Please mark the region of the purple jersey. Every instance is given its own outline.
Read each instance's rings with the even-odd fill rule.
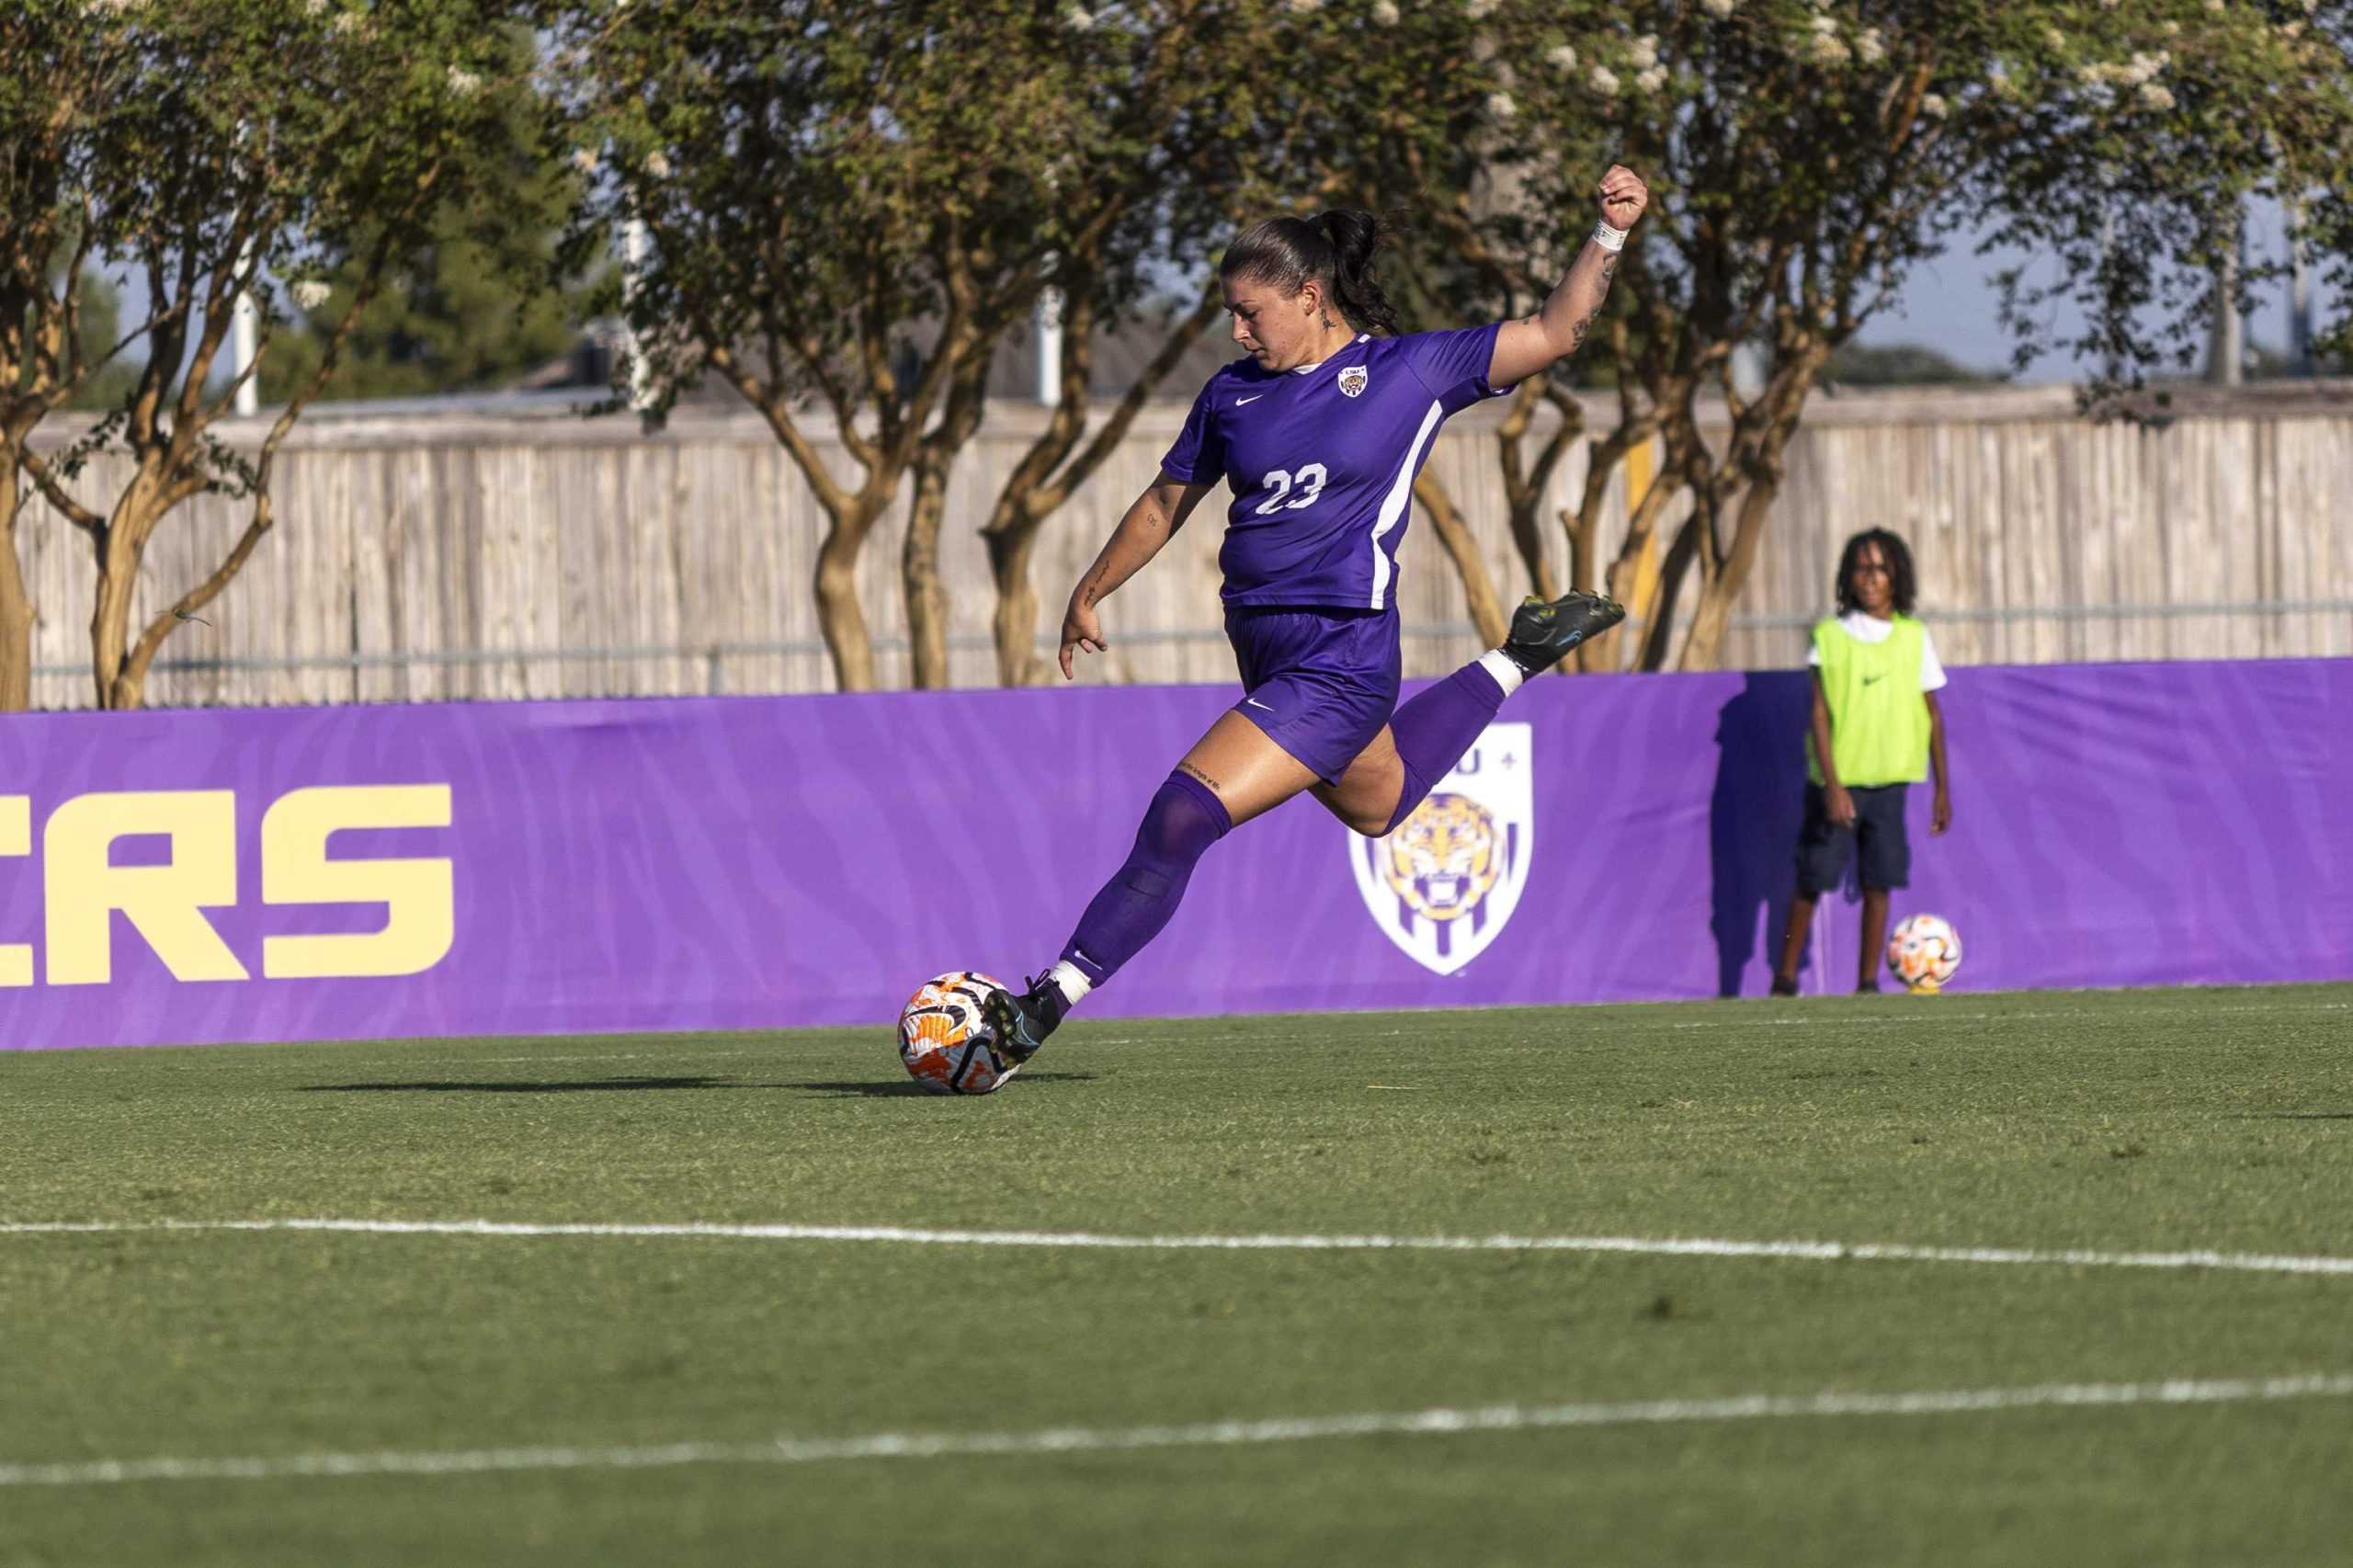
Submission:
[[[1485,380],[1499,326],[1490,325],[1389,338],[1363,335],[1319,365],[1276,373],[1242,358],[1218,371],[1204,387],[1162,466],[1165,475],[1189,483],[1228,482],[1234,496],[1221,557],[1224,603],[1384,608],[1393,604],[1397,551],[1410,514],[1413,483],[1446,416],[1499,392]]]

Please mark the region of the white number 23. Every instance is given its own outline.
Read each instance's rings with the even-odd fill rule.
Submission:
[[[1300,509],[1312,506],[1319,496],[1327,481],[1327,471],[1322,463],[1307,463],[1294,472],[1279,470],[1268,472],[1262,480],[1262,486],[1271,488],[1275,493],[1255,509],[1255,515],[1268,515],[1279,508]],[[1295,483],[1301,492],[1296,497],[1288,499]]]

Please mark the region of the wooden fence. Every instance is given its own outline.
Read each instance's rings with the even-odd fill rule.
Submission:
[[[626,418],[319,412],[307,416],[279,460],[277,528],[201,625],[178,626],[148,685],[151,704],[176,705],[830,690],[833,670],[818,636],[811,583],[824,517],[790,458],[751,415],[702,415],[646,437]],[[1726,665],[1781,668],[1802,662],[1806,622],[1825,608],[1839,543],[1856,528],[1885,524],[1910,539],[1921,570],[1922,607],[1949,664],[2353,653],[2353,392],[2325,386],[2209,400],[2161,428],[2083,422],[2063,389],[1817,395],[1791,448],[1790,476],[1723,656]],[[1106,607],[1111,651],[1085,670],[1091,682],[1229,680],[1217,601],[1222,491],[1159,560]],[[995,684],[991,584],[976,526],[1043,415],[1034,405],[997,403],[955,471],[941,553],[952,597],[951,671],[957,686]],[[37,610],[35,705],[87,706],[92,557],[80,533],[36,503],[18,537]],[[1128,502],[1150,480],[1185,411],[1152,407],[1111,461],[1049,524],[1036,560],[1043,641],[1052,638],[1063,597]],[[1401,556],[1408,675],[1442,673],[1478,651],[1455,570],[1423,521]],[[1476,528],[1489,569],[1507,600],[1526,589],[1502,514],[1491,407],[1451,421],[1430,461]],[[141,622],[212,569],[244,522],[241,505],[202,496],[168,520],[150,549],[138,605]],[[907,680],[895,520],[871,539],[859,581],[886,686]],[[128,465],[99,457],[75,487],[94,506],[110,503]],[[1583,452],[1561,464],[1551,518],[1582,486]],[[1623,477],[1614,485],[1604,550],[1613,551],[1623,514]],[[854,471],[836,444],[819,443],[846,476]],[[1556,524],[1550,530],[1556,571],[1566,553]]]

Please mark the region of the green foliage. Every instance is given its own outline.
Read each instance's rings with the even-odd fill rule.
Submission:
[[[227,395],[225,386],[183,400],[182,365],[202,388],[219,358],[232,297],[247,283],[262,315],[263,360],[313,281],[339,280],[345,306],[395,267],[433,260],[429,246],[454,250],[460,279],[479,271],[463,256],[469,223],[497,236],[518,209],[548,221],[550,202],[516,201],[512,178],[487,202],[492,176],[510,171],[528,108],[529,42],[504,26],[514,6],[461,0],[354,5],[233,0],[179,6],[135,0],[100,6],[32,0],[0,42],[13,58],[43,49],[60,62],[53,82],[16,78],[0,97],[0,115],[58,126],[59,176],[45,192],[14,187],[19,208],[46,200],[53,231],[69,230],[89,253],[140,277],[150,314],[120,363],[144,363],[129,386],[113,374],[124,439],[166,441],[176,413],[195,421]],[[449,290],[449,315],[480,314],[462,282]],[[291,364],[273,376],[281,395],[301,389]],[[296,360],[314,369],[329,356],[316,344]],[[321,312],[313,326],[340,327],[340,317]]]
[[[927,370],[948,368],[933,324],[950,323],[991,344],[1052,282],[1086,288],[1108,313],[1133,308],[1154,273],[1204,258],[1245,190],[1272,198],[1250,149],[1270,111],[1242,60],[1272,38],[1271,6],[1160,3],[1084,10],[997,0],[925,7],[876,6],[860,0],[718,0],[686,10],[607,2],[563,7],[556,53],[569,127],[583,163],[607,170],[572,237],[571,264],[604,253],[631,220],[647,226],[652,250],[626,287],[617,278],[600,303],[624,312],[641,332],[657,403],[702,374],[710,350],[742,347],[762,382],[885,414],[922,395]]]
[[[1628,274],[1650,308],[1643,328],[1689,341],[1664,352],[1670,366],[1710,365],[1726,329],[1839,345],[1892,298],[1915,264],[1974,230],[2043,260],[2006,278],[2019,365],[2063,348],[2136,372],[2191,350],[2206,319],[2209,272],[2233,231],[2229,217],[2255,199],[2291,195],[2341,172],[2353,118],[2353,84],[2341,39],[2308,4],[2145,0],[2037,6],[1983,0],[1926,7],[1871,0],[1652,0],[1611,6],[1501,1],[1473,6],[1497,40],[1487,132],[1494,170],[1509,172],[1517,194],[1483,213],[1478,234],[1530,287],[1563,265],[1590,221],[1590,184],[1610,161],[1630,163],[1650,180],[1656,199]],[[2063,302],[2092,324],[2072,339],[2051,338],[2043,324]]]
[[[1912,343],[1875,346],[1848,342],[1831,356],[1822,373],[1825,381],[1850,385],[1994,384],[2004,378],[1962,365],[1937,348]]]
[[[498,73],[503,125],[483,152],[477,178],[438,209],[412,256],[361,309],[318,396],[326,399],[423,395],[494,387],[560,356],[574,344],[584,297],[613,271],[610,263],[593,263],[586,280],[551,277],[553,256],[580,190],[575,170],[545,155],[537,132],[540,101],[522,86],[532,69],[532,40],[519,26],[509,29]],[[261,401],[282,402],[317,373],[337,326],[366,280],[348,264],[335,272],[329,293],[312,309],[290,301],[291,327],[261,367]]]

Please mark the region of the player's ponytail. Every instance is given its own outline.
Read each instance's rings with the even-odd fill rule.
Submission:
[[[1372,278],[1372,258],[1384,234],[1374,214],[1358,210],[1334,210],[1311,220],[1285,216],[1264,221],[1240,234],[1221,261],[1220,275],[1227,280],[1245,276],[1262,280],[1294,295],[1312,278],[1322,283],[1333,303],[1352,326],[1393,335],[1402,331],[1394,310]]]
[[[1333,298],[1351,323],[1392,335],[1401,331],[1396,314],[1372,275],[1372,259],[1385,233],[1375,214],[1362,210],[1344,209],[1325,211],[1315,222],[1334,250],[1334,262],[1330,276]]]

